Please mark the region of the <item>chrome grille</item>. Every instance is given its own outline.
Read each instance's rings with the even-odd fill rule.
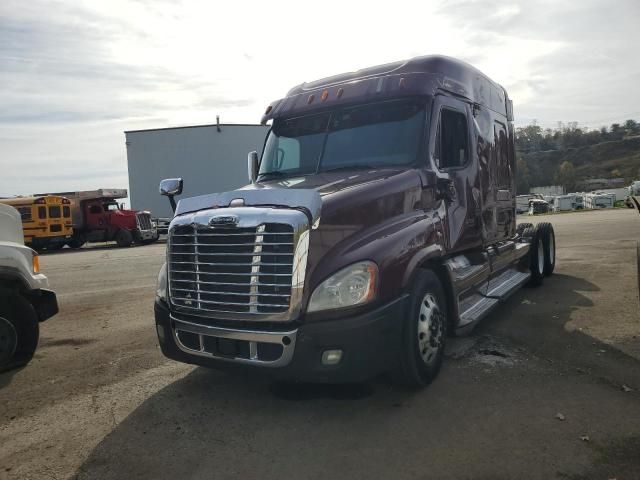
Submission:
[[[148,230],[152,229],[151,215],[148,213],[137,213],[136,216],[139,230]]]
[[[294,254],[294,229],[290,224],[274,223],[264,223],[254,227],[216,228],[199,224],[177,225],[171,229],[168,248],[169,284],[172,304],[181,309],[205,312],[255,315],[288,312],[291,303]]]

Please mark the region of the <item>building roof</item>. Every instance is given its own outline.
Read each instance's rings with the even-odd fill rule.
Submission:
[[[134,133],[155,131],[172,130],[186,129],[195,128],[216,127],[220,127],[221,129],[225,127],[265,127],[260,124],[248,124],[224,123],[217,124],[215,123],[213,124],[194,125],[182,126],[166,127],[146,129],[128,130],[124,131],[125,134]]]

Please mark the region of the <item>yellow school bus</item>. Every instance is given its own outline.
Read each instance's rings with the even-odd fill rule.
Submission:
[[[6,198],[0,199],[0,203],[11,205],[18,210],[21,216],[25,243],[35,249],[48,249],[52,250],[61,248],[70,240],[72,233],[72,224],[70,204],[69,199],[60,196],[46,195],[48,196]]]

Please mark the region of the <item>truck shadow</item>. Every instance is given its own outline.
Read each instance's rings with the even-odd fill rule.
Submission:
[[[570,324],[573,310],[593,307],[593,302],[582,292],[596,292],[600,290],[598,286],[584,279],[562,274],[555,274],[545,279],[542,288],[525,288],[519,291],[481,323],[475,331],[473,335],[489,335],[509,340],[525,348],[529,352],[552,363],[557,362],[569,366],[578,372],[592,375],[618,385],[626,384],[640,387],[640,359],[634,358],[588,334],[587,330],[583,331]],[[611,325],[615,325],[615,318],[610,318]]]
[[[296,471],[306,478],[324,478],[323,472],[342,471],[340,465],[350,463],[363,444],[367,445],[368,458],[383,458],[388,448],[398,450],[391,443],[415,437],[428,444],[449,438],[449,442],[476,442],[466,432],[468,422],[479,421],[475,416],[485,417],[483,404],[504,412],[489,427],[499,439],[509,407],[530,386],[525,369],[509,384],[499,383],[488,389],[476,379],[479,369],[457,359],[446,359],[441,376],[428,388],[420,392],[410,392],[395,387],[382,378],[365,384],[337,385],[282,384],[262,378],[198,368],[148,398],[113,430],[92,452],[79,470],[76,478],[281,478],[282,471]],[[594,369],[594,375],[628,375],[630,370],[640,371],[640,362],[621,353],[612,352],[605,357],[596,355],[597,350],[611,349],[578,331],[568,332],[563,328],[574,308],[594,305],[581,292],[599,290],[594,284],[571,276],[558,275],[548,280],[547,288],[555,293],[550,296],[541,289],[528,289],[514,295],[476,330],[475,337],[490,336],[521,345],[535,354],[555,362],[567,361]],[[365,462],[357,478],[379,478],[375,468],[386,468],[392,477],[395,466],[373,467]],[[522,421],[521,411],[517,410],[513,422]],[[394,441],[384,432],[397,431]],[[409,450],[419,448],[419,443],[407,445]],[[324,462],[335,458],[335,466]]]

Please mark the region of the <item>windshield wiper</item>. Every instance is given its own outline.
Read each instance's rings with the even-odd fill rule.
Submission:
[[[276,170],[276,171],[267,172],[261,173],[257,176],[260,178],[272,176],[273,177],[282,177],[289,176],[289,174],[285,172]]]
[[[321,174],[323,172],[329,172],[343,170],[369,169],[374,169],[379,168],[370,165],[356,164],[352,165],[347,165],[321,170]]]

